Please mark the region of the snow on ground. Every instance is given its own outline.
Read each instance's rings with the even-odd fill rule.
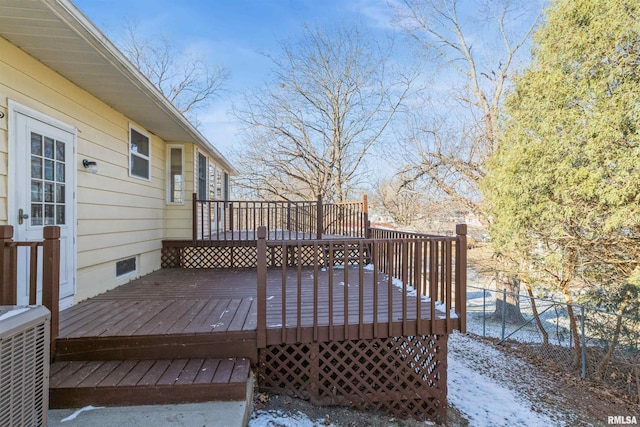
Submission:
[[[530,368],[524,361],[498,350],[490,344],[459,333],[449,335],[448,348],[448,392],[449,404],[457,409],[465,419],[469,420],[469,426],[478,427],[524,426],[533,427],[564,426],[563,417],[553,409],[533,401],[522,393],[522,389],[535,388],[535,379],[526,377]],[[278,410],[256,410],[252,415],[248,427],[290,427],[294,426],[311,427],[324,425],[324,420],[313,420],[301,412],[290,415]],[[531,380],[531,384],[520,384],[517,391],[513,376],[509,374],[515,371],[522,373],[521,381]]]
[[[448,393],[449,403],[461,412],[463,416],[469,420],[469,425],[478,427],[489,426],[493,427],[504,426],[526,426],[531,427],[560,425],[555,417],[550,417],[534,408],[534,404],[511,388],[507,386],[508,378],[502,383],[487,375],[486,370],[480,369],[477,362],[481,359],[494,361],[492,369],[498,366],[505,366],[509,369],[521,369],[524,362],[503,353],[486,343],[458,333],[449,335],[448,372]]]
[[[279,410],[273,411],[258,410],[253,412],[251,419],[249,420],[248,427],[311,427],[324,426],[333,427],[333,424],[325,424],[324,420],[319,420],[313,421],[303,413],[299,412],[290,416]]]

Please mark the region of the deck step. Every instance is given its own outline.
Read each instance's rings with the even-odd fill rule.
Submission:
[[[68,361],[52,363],[50,371],[50,408],[75,408],[89,405],[100,406],[121,406],[188,403],[216,401],[238,401],[246,399],[247,383],[250,379],[250,360],[245,358],[225,358],[221,359],[130,360],[110,361]]]

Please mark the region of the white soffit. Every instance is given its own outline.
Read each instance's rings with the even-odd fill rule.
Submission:
[[[0,0],[0,35],[58,73],[147,129],[167,142],[194,142],[209,151],[222,165],[235,172],[231,165],[170,103],[69,0]]]

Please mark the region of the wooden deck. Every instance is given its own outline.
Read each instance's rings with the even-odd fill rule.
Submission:
[[[256,270],[162,269],[62,311],[60,317],[60,333],[57,342],[57,360],[101,360],[105,358],[130,359],[185,358],[194,357],[247,357],[255,363],[257,359],[256,335],[257,325],[257,291]],[[314,283],[314,268],[288,269],[286,283],[295,283],[301,277],[301,286],[287,286],[286,293],[282,291],[282,270],[269,269],[267,283],[267,323],[269,341],[280,340],[288,334],[296,334],[297,327],[310,328],[308,334],[316,323],[315,335],[343,337],[353,328],[353,338],[375,335],[375,328],[389,328],[389,324],[398,322],[395,327],[402,327],[402,319],[415,319],[417,312],[415,298],[404,299],[401,288],[394,287],[390,295],[387,275],[364,270],[360,276],[358,267],[333,269],[331,279],[327,270],[318,272],[318,282]],[[423,318],[429,318],[430,305],[426,302],[419,308]],[[297,313],[298,297],[302,306],[309,309]],[[333,294],[334,307],[328,305],[329,293]],[[366,330],[354,328],[358,323],[367,325]],[[389,302],[391,298],[392,318],[389,318]],[[442,325],[437,326],[438,331],[444,327],[444,312]],[[358,310],[362,300],[363,310]],[[345,314],[345,299],[348,308]]]
[[[180,269],[162,269],[62,311],[60,318],[60,334],[57,340],[57,360],[155,359],[226,357],[248,357],[254,364],[257,357],[255,345],[256,329],[255,284],[247,280],[253,274],[248,271]]]
[[[213,400],[238,395],[252,388],[248,365],[256,367],[256,379],[263,389],[306,396],[314,402],[326,404],[351,404],[364,409],[372,407],[401,416],[440,418],[446,406],[446,370],[447,334],[456,329],[464,331],[466,228],[456,228],[457,236],[411,236],[383,234],[373,239],[267,240],[266,228],[258,227],[257,240],[163,242],[163,265],[182,268],[165,268],[61,311],[50,395],[52,405],[64,407],[92,404],[122,404],[135,395],[139,404],[172,403],[174,398],[182,401]],[[228,376],[229,368],[210,373],[211,366],[242,366]],[[377,374],[364,376],[362,367]]]

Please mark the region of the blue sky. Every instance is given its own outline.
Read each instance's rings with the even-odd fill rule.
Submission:
[[[215,101],[207,111],[201,111],[198,115],[203,135],[226,155],[230,153],[232,146],[239,143],[235,126],[227,113],[231,106],[247,88],[258,86],[268,80],[272,64],[260,52],[277,52],[280,40],[294,38],[301,33],[302,24],[317,24],[321,26],[339,21],[359,23],[373,32],[381,34],[390,30],[392,14],[386,0],[182,0],[71,0],[107,36],[116,43],[123,33],[127,20],[138,24],[137,30],[142,37],[168,36],[179,50],[191,50],[204,53],[211,63],[219,64],[231,70],[231,77],[221,98]]]

